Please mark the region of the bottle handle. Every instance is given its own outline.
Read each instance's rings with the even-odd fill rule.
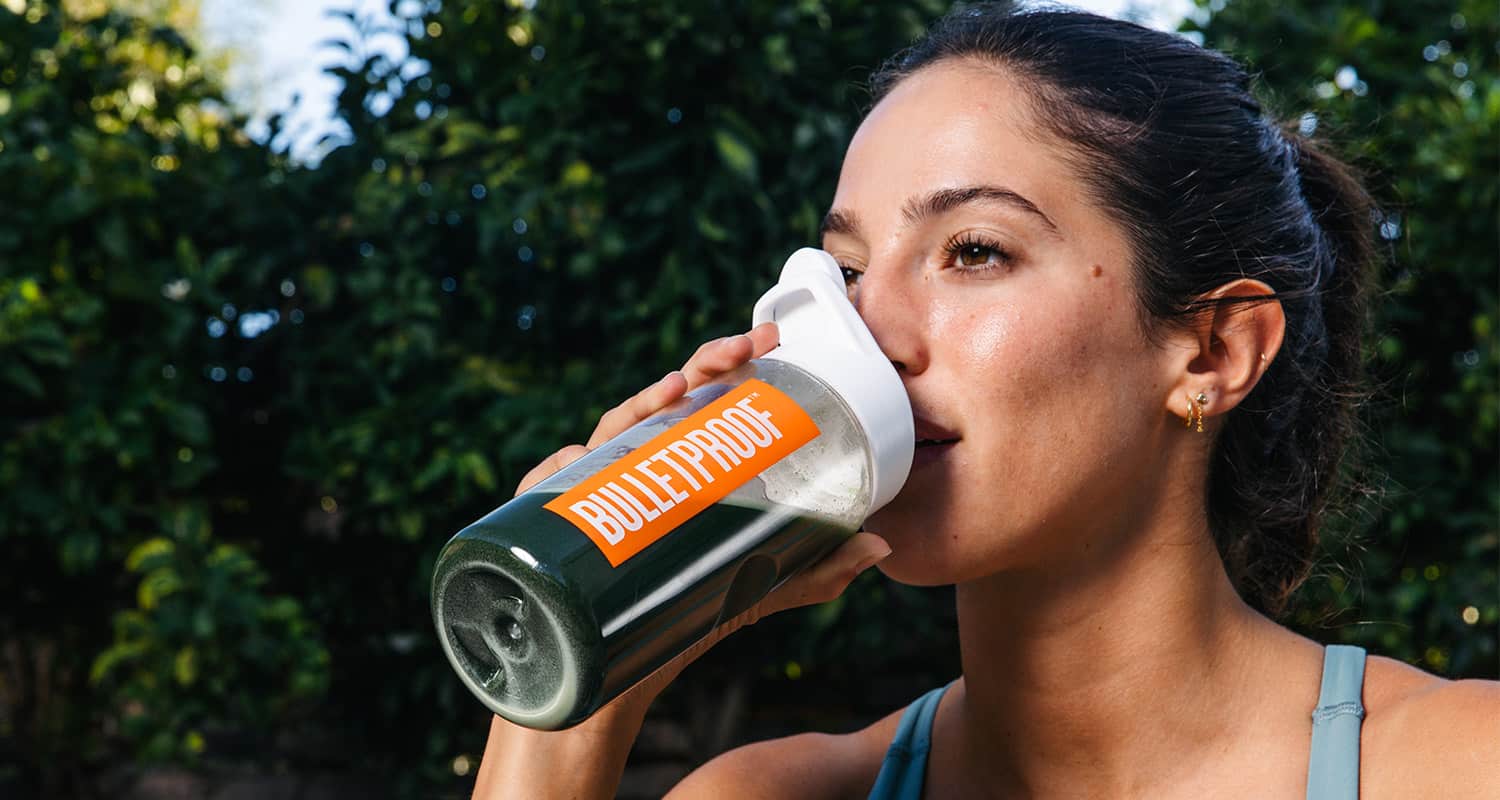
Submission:
[[[838,265],[827,252],[806,246],[792,254],[785,263],[778,282],[757,301],[753,310],[752,326],[771,320],[778,324],[781,346],[807,347],[819,350],[848,349],[883,358],[876,342],[849,300]]]

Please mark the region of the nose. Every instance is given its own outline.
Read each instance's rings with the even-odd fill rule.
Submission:
[[[902,377],[914,376],[925,370],[928,359],[927,348],[922,335],[922,318],[925,305],[921,290],[921,277],[916,270],[909,270],[895,263],[877,264],[872,261],[863,272],[852,290],[851,300],[880,348]]]

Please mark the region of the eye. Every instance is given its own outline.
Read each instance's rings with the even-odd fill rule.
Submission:
[[[847,266],[843,263],[839,263],[839,268],[843,276],[846,287],[849,287],[858,281],[862,274],[860,270]]]
[[[963,271],[980,272],[1003,269],[1012,265],[1014,259],[1010,252],[997,242],[993,241],[974,233],[965,233],[950,239],[945,246],[945,254],[948,260]]]

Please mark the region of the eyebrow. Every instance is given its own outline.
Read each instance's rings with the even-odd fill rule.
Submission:
[[[908,225],[916,224],[930,217],[940,215],[961,206],[978,201],[999,202],[1038,218],[1051,233],[1058,234],[1057,226],[1032,202],[1018,193],[1002,187],[986,185],[976,185],[935,191],[919,198],[913,198],[904,205],[902,211]],[[826,214],[820,228],[820,237],[830,233],[855,235],[860,227],[857,216],[849,211],[833,209]]]

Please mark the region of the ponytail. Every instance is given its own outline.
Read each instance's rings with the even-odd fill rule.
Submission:
[[[1349,492],[1339,481],[1357,427],[1354,408],[1364,394],[1363,353],[1368,288],[1376,254],[1372,234],[1374,204],[1354,171],[1315,143],[1286,126],[1276,133],[1291,153],[1286,165],[1307,213],[1303,291],[1277,291],[1287,312],[1287,336],[1282,351],[1249,398],[1228,417],[1211,469],[1209,507],[1217,544],[1239,592],[1255,606],[1272,615],[1279,614],[1313,567],[1324,512]]]

